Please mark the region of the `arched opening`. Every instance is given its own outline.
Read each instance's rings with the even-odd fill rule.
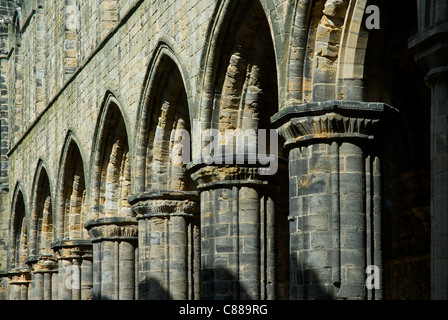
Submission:
[[[34,201],[32,217],[33,219],[33,246],[32,250],[34,255],[43,256],[52,254],[51,245],[53,238],[53,227],[52,204],[49,181],[46,171],[41,165],[38,169],[38,175],[35,184],[35,189],[33,197]]]
[[[92,203],[86,224],[93,246],[93,299],[131,300],[135,298],[135,289],[137,237],[138,229],[136,220],[128,201],[131,190],[131,174],[130,155],[126,125],[117,101],[112,94],[108,93],[101,111],[92,149],[91,188],[91,195],[90,199]],[[103,271],[107,271],[110,277],[103,277]]]
[[[32,191],[32,210],[30,228],[30,256],[27,261],[31,270],[31,287],[29,299],[34,300],[50,300],[55,299],[54,293],[52,289],[52,282],[56,283],[57,274],[56,273],[57,266],[56,257],[54,254],[52,246],[54,241],[53,214],[53,204],[50,187],[50,180],[41,160],[38,165]]]
[[[74,134],[70,131],[67,136],[62,153],[58,180],[57,209],[57,226],[56,235],[57,239],[53,244],[53,248],[58,258],[58,279],[53,280],[58,282],[58,298],[61,300],[92,300],[92,244],[87,230],[84,225],[87,221],[86,184],[84,172],[83,160],[77,144],[74,139]],[[73,273],[79,274],[79,285],[75,286],[66,286],[65,284],[70,280]]]
[[[171,50],[165,44],[161,44],[156,54],[146,91],[147,95],[143,101],[139,126],[138,159],[138,167],[142,175],[139,179],[143,192],[132,198],[133,209],[137,214],[139,229],[139,299],[200,299],[199,275],[200,271],[200,244],[198,210],[198,196],[186,167],[188,163],[191,145],[191,132],[189,108],[184,81]]]
[[[12,261],[10,264],[12,268],[17,268],[26,267],[25,263],[28,256],[28,244],[27,223],[25,211],[25,205],[22,193],[21,191],[18,191],[14,200],[13,209],[13,216],[14,218],[11,232],[13,236],[13,240],[11,248],[13,249],[13,254],[11,255]]]
[[[87,220],[86,187],[85,182],[83,161],[78,147],[74,140],[70,140],[66,148],[62,166],[63,173],[61,179],[59,202],[61,217],[59,235],[60,238],[71,239],[86,239],[89,237],[87,231],[84,226]]]
[[[24,198],[22,192],[19,187],[16,187],[12,201],[12,215],[10,232],[11,240],[9,249],[8,294],[8,300],[28,300],[30,295],[29,289],[30,279],[30,267],[27,265],[29,256],[29,233],[27,217]]]
[[[230,20],[227,24],[227,29],[220,31],[226,35],[219,50],[218,61],[213,89],[212,121],[211,126],[221,131],[239,129],[270,129],[270,118],[278,109],[278,96],[275,53],[268,23],[262,7],[259,1],[239,1],[236,5]]]
[[[261,166],[257,161],[263,151],[275,157],[275,161],[281,162],[283,155],[282,146],[273,144],[271,138],[278,138],[269,134],[273,128],[270,119],[279,110],[277,78],[277,61],[269,23],[262,4],[258,0],[248,1],[223,1],[217,10],[218,14],[210,29],[211,39],[204,56],[205,65],[202,82],[200,118],[202,122],[201,129],[211,129],[212,134],[218,133],[219,144],[210,154],[215,161],[210,164],[206,157],[208,141],[201,136],[193,138],[200,141],[194,144],[202,147],[202,155],[195,155],[194,159],[202,157],[202,162],[191,168],[193,178],[197,182],[201,197],[202,276],[202,299],[283,299],[289,296],[289,274],[287,224],[287,199],[280,188],[287,185],[285,177],[286,171],[279,163],[278,170],[272,175],[261,175]],[[261,129],[268,133],[263,142]],[[249,248],[243,244],[250,243],[254,244]],[[264,143],[265,151],[258,148]],[[223,260],[232,262],[224,264]]]
[[[98,143],[96,147],[94,159],[95,163],[92,192],[93,196],[93,200],[97,205],[97,210],[98,218],[103,217],[128,217],[132,216],[128,199],[130,195],[131,187],[131,175],[130,158],[126,126],[122,115],[118,106],[115,102],[111,101],[107,106],[102,118],[103,120],[98,137]]]
[[[149,119],[147,125],[149,129],[148,134],[143,141],[146,148],[146,159],[145,190],[171,190],[186,191],[193,190],[192,182],[185,169],[187,163],[182,161],[182,152],[189,152],[190,144],[190,134],[191,130],[188,103],[182,77],[175,63],[168,56],[164,56],[160,62],[161,67],[158,71],[157,80],[157,89],[154,93],[152,99],[148,104],[147,108],[152,111]],[[185,147],[179,150],[179,141]]]

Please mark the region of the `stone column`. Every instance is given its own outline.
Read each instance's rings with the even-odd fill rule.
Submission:
[[[448,175],[448,144],[447,140],[448,132],[448,6],[446,0],[420,0],[419,16],[419,33],[409,40],[409,45],[415,52],[417,61],[427,73],[426,83],[432,88],[431,122],[431,256],[431,299],[448,300]]]
[[[382,299],[382,286],[378,289],[366,290],[366,267],[370,266],[382,276],[381,241],[381,177],[380,154],[377,142],[383,119],[393,109],[385,104],[342,101],[330,101],[303,104],[284,109],[271,118],[275,124],[280,126],[279,133],[285,140],[285,146],[289,151],[289,178],[291,299]]]
[[[93,258],[92,249],[92,244],[90,240],[82,239],[77,240],[59,240],[52,243],[52,248],[56,253],[58,264],[58,273],[57,277],[53,277],[51,281],[57,282],[50,287],[53,293],[57,292],[57,299],[62,300],[92,300],[93,295],[92,262]]]
[[[111,217],[87,221],[86,225],[93,244],[93,299],[100,300],[133,300],[136,296],[136,253],[138,241],[137,234],[138,231],[136,219],[132,218]]]
[[[29,300],[29,288],[31,280],[31,270],[28,268],[18,268],[20,269],[15,269],[8,272],[9,281],[8,284],[8,300]]]
[[[278,250],[277,220],[280,216],[277,211],[278,190],[275,184],[275,176],[260,175],[260,167],[248,165],[207,165],[202,163],[189,166],[192,178],[196,181],[200,196],[201,242],[201,291],[202,299],[278,299],[278,277],[279,269]]]
[[[139,260],[138,265],[139,299],[153,299],[196,300],[200,299],[200,241],[198,197],[197,192],[175,191],[154,191],[133,196],[129,200],[133,210],[137,215],[139,231]]]
[[[56,259],[53,255],[42,255],[40,256],[31,257],[31,259],[27,259],[27,263],[31,266],[31,285],[30,300],[56,300],[57,296],[52,296],[52,275],[58,271]]]

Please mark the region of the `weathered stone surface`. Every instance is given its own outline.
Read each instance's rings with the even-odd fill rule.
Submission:
[[[58,1],[9,0],[0,2],[0,299],[248,299],[381,298],[382,289],[376,293],[365,289],[365,264],[384,266],[385,297],[428,297],[430,282],[436,287],[434,297],[446,296],[447,222],[443,215],[447,203],[446,170],[446,32],[447,8],[444,0],[420,1],[418,25],[408,0],[380,2],[381,30],[368,30],[365,26],[367,1],[329,0],[308,1],[264,0],[189,1],[173,0],[149,1],[138,0]],[[241,154],[216,154],[209,160],[202,152],[208,141],[197,133],[211,128],[220,132],[241,130],[276,129],[286,144],[268,151],[279,165],[274,175],[265,175],[268,165],[247,152],[253,142],[240,142]],[[429,119],[429,91],[412,60],[407,41],[414,29],[419,33],[409,41],[433,88],[433,122]],[[80,287],[66,285],[72,274],[67,271],[80,269]],[[252,163],[236,164],[235,160],[240,156]],[[223,151],[229,144],[221,143],[215,152]],[[430,254],[431,231],[435,254]],[[430,279],[429,259],[435,266]],[[191,146],[187,161],[181,156]]]

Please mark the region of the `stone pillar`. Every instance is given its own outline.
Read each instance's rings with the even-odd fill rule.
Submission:
[[[303,104],[284,109],[272,118],[274,124],[280,126],[279,133],[285,140],[285,146],[289,151],[290,264],[291,282],[291,299],[382,299],[382,286],[378,289],[366,290],[366,268],[370,265],[382,278],[381,240],[381,176],[380,155],[377,141],[381,123],[386,114],[393,109],[383,104],[343,101],[330,101]]]
[[[58,264],[58,272],[57,277],[52,277],[52,286],[47,286],[48,290],[52,290],[54,296],[59,300],[92,300],[93,296],[92,262],[93,258],[92,249],[92,244],[90,240],[82,239],[77,240],[58,240],[52,243],[52,248],[56,253]]]
[[[87,221],[86,225],[93,244],[93,299],[100,300],[133,300],[136,296],[136,253],[138,241],[137,234],[138,231],[136,219],[130,218],[111,217]]]
[[[419,11],[419,33],[409,40],[409,45],[415,52],[417,61],[427,73],[426,83],[432,88],[431,122],[431,255],[431,299],[448,300],[448,164],[448,144],[447,140],[448,132],[448,12],[448,6],[446,0],[421,0]]]
[[[56,300],[57,296],[52,296],[52,277],[53,273],[57,273],[57,265],[56,258],[51,255],[43,255],[31,257],[31,259],[27,259],[27,263],[31,266],[31,283],[30,300]]]
[[[8,300],[29,300],[29,290],[31,279],[31,270],[28,268],[21,268],[19,269],[15,269],[8,272],[9,281],[8,284]]]
[[[153,299],[196,300],[200,299],[200,241],[198,197],[197,192],[173,191],[154,191],[133,196],[128,200],[132,205],[132,209],[137,215],[139,231],[139,260],[138,265],[139,299]]]
[[[200,196],[201,244],[201,291],[202,299],[278,299],[278,271],[279,267],[278,254],[277,220],[280,216],[277,211],[277,188],[274,180],[275,176],[260,175],[260,167],[247,165],[216,165],[197,164],[189,166],[192,178],[196,181]]]

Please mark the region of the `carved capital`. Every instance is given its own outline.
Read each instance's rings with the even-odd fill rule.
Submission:
[[[364,139],[373,139],[382,134],[388,122],[386,120],[393,114],[398,114],[398,110],[392,107],[382,103],[359,102],[353,101],[334,101],[308,103],[287,108],[279,112],[271,118],[272,123],[279,126],[278,132],[285,140],[285,146],[289,146],[307,141],[319,139],[357,138]]]
[[[234,164],[228,165],[223,164],[218,165],[194,164],[188,166],[188,169],[191,173],[191,177],[197,184],[197,188],[200,189],[215,187],[226,185],[251,185],[270,186],[273,180],[278,179],[278,175],[266,175],[267,167],[253,166],[247,164],[241,165]],[[285,170],[286,160],[276,157],[278,167],[278,170]]]
[[[73,258],[77,259],[81,258],[84,259],[88,259],[92,258],[92,244],[91,240],[87,239],[59,239],[52,243],[51,248],[56,252],[56,256],[58,260],[63,259],[73,259]]]
[[[41,256],[38,261],[32,264],[32,271],[35,273],[49,272],[56,271],[58,267],[56,259],[54,256]]]
[[[115,217],[113,218],[102,218],[94,220],[89,220],[85,226],[88,230],[92,242],[97,242],[107,240],[118,240],[137,241],[138,230],[137,221],[135,218],[123,218]]]
[[[129,201],[132,206],[132,210],[137,214],[137,219],[149,218],[159,216],[172,216],[177,215],[194,216],[199,214],[199,205],[198,207],[199,198],[197,192],[179,191],[155,191],[153,192],[146,192],[130,197]]]
[[[430,82],[434,79],[440,76],[448,76],[448,23],[436,23],[426,28],[419,31],[416,35],[409,39],[408,45],[415,53],[416,60],[424,71],[428,73],[426,81]]]
[[[30,282],[31,280],[31,269],[29,268],[19,268],[17,269],[13,269],[8,272],[9,284],[26,284]]]

